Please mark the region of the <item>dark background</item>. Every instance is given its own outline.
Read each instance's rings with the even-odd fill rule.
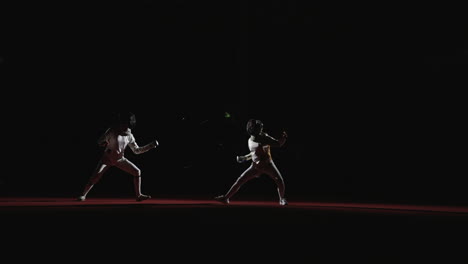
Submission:
[[[142,169],[143,191],[155,197],[210,197],[224,193],[248,165],[235,163],[235,156],[248,153],[245,122],[250,118],[263,119],[267,133],[278,137],[283,129],[290,137],[283,148],[273,150],[273,156],[286,181],[289,200],[324,200],[443,204],[467,204],[465,159],[465,77],[468,53],[466,17],[461,7],[424,4],[417,6],[302,3],[295,1],[161,1],[140,0],[91,3],[78,1],[2,3],[0,56],[2,99],[3,169],[0,188],[2,196],[78,196],[100,157],[101,150],[95,142],[105,130],[112,112],[128,109],[137,115],[137,127],[133,130],[138,144],[143,145],[157,138],[160,148],[138,156],[127,150],[127,157]],[[131,176],[111,168],[89,196],[133,196]],[[276,200],[274,183],[266,176],[245,184],[237,198],[253,197]]]

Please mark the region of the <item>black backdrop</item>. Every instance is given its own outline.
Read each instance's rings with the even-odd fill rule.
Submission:
[[[141,146],[156,138],[160,143],[159,149],[137,156],[128,151],[127,156],[142,169],[143,191],[154,196],[209,197],[225,192],[247,165],[235,163],[235,156],[247,152],[245,124],[249,118],[263,119],[267,132],[276,137],[284,129],[290,137],[284,148],[273,150],[274,158],[285,179],[289,199],[376,201],[443,204],[467,204],[466,172],[463,167],[464,123],[463,78],[467,68],[467,24],[460,9],[455,6],[377,6],[306,4],[294,1],[144,1],[86,3],[74,1],[59,3],[2,3],[2,21],[0,65],[2,71],[4,160],[1,182],[2,196],[77,196],[101,155],[95,139],[105,130],[109,116],[116,110],[130,110],[137,115],[136,139]],[[132,196],[131,177],[112,169],[92,192],[96,196]],[[267,177],[254,180],[242,188],[242,195],[276,199],[273,183]]]

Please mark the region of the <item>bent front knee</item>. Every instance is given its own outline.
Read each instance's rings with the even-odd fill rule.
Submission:
[[[276,176],[271,178],[279,185],[284,185],[284,180],[280,177]]]
[[[133,174],[134,177],[141,177],[141,170],[137,169],[139,170],[136,170]]]

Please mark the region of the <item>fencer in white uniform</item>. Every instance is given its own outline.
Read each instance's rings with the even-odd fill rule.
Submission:
[[[136,197],[136,201],[142,201],[152,198],[148,195],[142,194],[141,189],[141,170],[136,165],[126,158],[124,154],[127,147],[128,147],[136,154],[141,154],[159,146],[157,139],[146,145],[140,147],[137,143],[130,127],[134,127],[136,122],[135,115],[131,113],[124,115],[120,115],[119,119],[114,125],[107,129],[105,133],[98,139],[98,144],[105,148],[103,154],[84,189],[82,193],[78,198],[79,201],[85,201],[89,192],[96,183],[101,179],[103,175],[110,167],[114,166],[134,176],[134,189]]]
[[[252,179],[260,176],[264,174],[268,175],[276,183],[279,200],[279,205],[288,205],[287,201],[285,197],[285,184],[282,176],[275,164],[272,158],[271,151],[271,147],[282,147],[287,139],[287,135],[284,131],[280,138],[276,139],[263,132],[263,124],[260,120],[250,119],[247,124],[247,133],[251,136],[248,140],[248,147],[250,151],[247,155],[236,157],[238,163],[242,163],[249,160],[252,161],[250,165],[238,178],[226,194],[215,197],[216,200],[225,204],[229,204],[230,200],[229,199],[237,193],[242,185]]]

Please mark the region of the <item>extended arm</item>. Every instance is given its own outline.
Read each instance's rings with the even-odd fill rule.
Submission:
[[[252,153],[249,153],[249,154],[242,156],[237,156],[236,159],[238,163],[242,163],[244,162],[252,159]]]
[[[150,143],[140,147],[136,142],[134,139],[133,141],[129,143],[129,146],[133,152],[133,153],[137,154],[141,154],[146,152],[150,150],[151,149],[155,148],[160,145],[159,144],[157,140],[154,140],[154,141]]]
[[[282,147],[285,143],[287,139],[287,135],[286,132],[283,131],[281,137],[278,139],[276,139],[265,133],[264,133],[262,138],[260,139],[265,142],[264,143],[269,145],[273,147]]]

